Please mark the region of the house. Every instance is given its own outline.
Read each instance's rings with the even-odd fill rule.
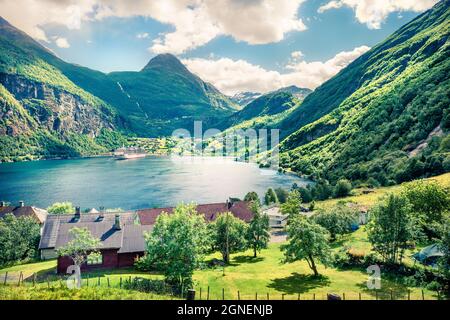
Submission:
[[[249,207],[250,202],[242,201],[226,201],[228,202],[221,203],[205,204],[197,205],[196,209],[198,213],[203,214],[207,222],[211,222],[215,220],[221,213],[229,212],[238,218],[248,223],[252,220],[253,214]],[[155,208],[149,209],[137,210],[137,214],[142,225],[151,225],[155,224],[157,217],[163,212],[170,214],[173,212],[174,207],[169,207],[167,208]]]
[[[2,218],[8,214],[12,214],[16,217],[28,216],[34,218],[38,223],[42,225],[45,221],[47,214],[48,214],[46,210],[42,209],[32,206],[25,206],[24,202],[20,201],[18,206],[7,206],[3,200],[0,204],[0,218]]]
[[[42,260],[57,258],[57,273],[65,273],[68,267],[73,264],[71,257],[57,257],[57,250],[73,239],[69,231],[74,227],[85,228],[96,238],[100,239],[102,245],[97,249],[101,254],[101,258],[95,261],[90,260],[80,268],[83,270],[101,268],[116,268],[133,266],[136,258],[143,255],[145,251],[145,245],[144,233],[151,231],[159,214],[166,212],[170,214],[174,208],[158,208],[139,210],[135,212],[109,213],[88,213],[82,214],[78,206],[75,214],[48,215],[43,228],[43,232],[39,246]],[[229,212],[246,222],[250,222],[253,217],[248,202],[240,201],[232,202],[228,201],[223,203],[197,205],[197,211],[205,216],[207,222],[214,221],[220,213]]]
[[[283,229],[287,224],[287,216],[282,214],[279,207],[274,206],[274,207],[267,208],[264,212],[264,213],[268,215],[269,219],[269,224],[270,228],[275,229]]]
[[[136,257],[143,255],[145,247],[144,233],[151,230],[152,226],[143,226],[135,223],[136,216],[134,212],[110,213],[92,213],[82,214],[77,206],[75,214],[49,215],[45,223],[42,237],[39,246],[42,260],[57,258],[57,249],[67,244],[73,238],[69,231],[74,227],[85,228],[89,230],[92,235],[101,240],[101,245],[98,249],[101,254],[101,258],[95,261],[89,261],[82,266],[82,270],[100,268],[112,268],[132,266]],[[68,267],[73,264],[71,258],[67,257],[58,257],[57,268],[57,273],[65,273]]]

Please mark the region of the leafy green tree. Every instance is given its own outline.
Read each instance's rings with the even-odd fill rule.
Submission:
[[[352,185],[351,185],[350,181],[349,181],[345,179],[340,179],[336,184],[334,188],[334,196],[338,198],[341,197],[345,197],[349,195],[352,189]]]
[[[429,182],[421,180],[421,181],[412,182],[408,184],[403,188],[403,192],[409,201],[411,205],[412,212],[419,217],[420,224],[426,233],[431,237],[439,235],[439,229],[443,224],[445,218],[449,215],[450,207],[450,191],[434,181]]]
[[[312,217],[316,223],[320,225],[329,231],[331,236],[331,241],[335,241],[338,235],[343,235],[352,232],[352,227],[358,223],[358,212],[355,210],[343,204],[338,204],[327,210],[320,212]]]
[[[48,207],[47,209],[48,213],[53,214],[70,214],[75,212],[75,209],[72,203],[70,202],[57,202]]]
[[[311,191],[309,188],[301,187],[297,189],[298,190],[301,196],[301,198],[304,203],[309,203],[313,201],[314,201],[314,199]]]
[[[277,188],[274,190],[277,196],[278,202],[281,203],[281,204],[286,202],[288,197],[289,193],[288,191],[282,188]]]
[[[268,205],[272,204],[273,203],[278,203],[278,199],[276,194],[274,190],[271,188],[269,188],[265,194],[264,199],[265,204]]]
[[[284,251],[284,262],[287,263],[305,259],[316,277],[319,276],[316,261],[320,262],[326,266],[330,265],[332,260],[332,253],[328,242],[329,234],[327,230],[321,226],[311,221],[307,218],[301,216],[297,216],[291,221],[287,228],[289,242],[281,247],[281,250]]]
[[[286,202],[282,204],[280,210],[282,214],[287,215],[289,219],[291,219],[300,214],[302,199],[300,194],[298,190],[294,190],[289,193],[289,194]]]
[[[0,265],[21,261],[33,258],[37,255],[40,236],[40,227],[36,220],[31,217],[20,217],[18,218],[11,214],[8,214],[0,219]]]
[[[247,248],[246,233],[247,235],[247,224],[243,221],[233,216],[230,212],[219,214],[217,219],[213,222],[212,235],[212,241],[214,245],[214,249],[221,252],[224,262],[228,264],[230,260],[230,254],[233,253],[242,251]]]
[[[263,214],[260,207],[259,203],[253,202],[251,205],[251,209],[254,214],[253,218],[249,225],[247,235],[247,240],[249,247],[253,248],[254,256],[255,257],[257,256],[257,252],[259,252],[263,249],[267,248],[270,238],[270,233],[269,218],[267,214]]]
[[[418,235],[416,225],[416,220],[411,210],[411,205],[406,197],[402,195],[389,194],[376,205],[370,212],[370,221],[368,225],[368,237],[373,247],[374,251],[378,252],[383,258],[386,263],[393,264],[401,262],[407,243],[414,240]]]
[[[98,250],[102,245],[100,239],[93,237],[89,230],[86,228],[82,228],[74,227],[68,231],[72,235],[73,239],[69,241],[66,245],[61,247],[57,250],[58,256],[65,256],[70,257],[75,265],[79,267],[87,261],[88,256],[99,256],[100,254]]]
[[[259,197],[257,193],[253,191],[250,191],[252,192],[249,192],[245,195],[244,200],[244,201],[248,201],[248,202],[252,201],[256,201],[256,202],[260,203],[260,201]]]
[[[175,285],[179,288],[186,288],[192,285],[192,276],[194,271],[201,263],[207,250],[208,239],[205,218],[196,211],[195,205],[189,204],[190,205],[181,204],[175,208],[172,214],[163,213],[159,215],[152,231],[145,236],[147,246],[146,257],[146,261],[153,266],[164,273],[166,281]]]

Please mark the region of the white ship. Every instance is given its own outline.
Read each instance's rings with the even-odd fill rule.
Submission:
[[[124,147],[117,149],[114,153],[115,158],[118,160],[123,160],[141,158],[146,157],[146,155],[145,151],[137,147],[129,147],[127,148]]]

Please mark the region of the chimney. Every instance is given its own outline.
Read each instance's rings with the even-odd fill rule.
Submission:
[[[5,202],[3,201],[0,202],[0,207],[4,207],[5,206]]]
[[[120,219],[120,215],[118,214],[115,215],[115,220],[113,228],[116,230],[121,230]]]
[[[79,219],[81,216],[81,210],[79,206],[78,205],[75,209],[75,217]]]
[[[24,207],[24,201],[19,201],[19,207]]]
[[[230,208],[231,210],[232,205],[233,205],[232,201],[231,201],[227,199],[226,202],[228,211]]]

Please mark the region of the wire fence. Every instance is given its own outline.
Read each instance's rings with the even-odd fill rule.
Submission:
[[[448,296],[439,291],[434,292],[417,289],[413,290],[406,289],[402,290],[375,290],[335,292],[323,292],[283,293],[271,291],[265,292],[252,292],[236,290],[232,291],[227,288],[221,288],[206,286],[196,285],[193,289],[176,287],[167,283],[161,279],[154,279],[138,276],[134,276],[83,274],[81,281],[81,287],[104,288],[112,288],[137,291],[152,294],[164,295],[170,298],[197,300],[297,300],[409,300],[448,300]],[[29,273],[18,271],[16,272],[10,272],[0,273],[0,286],[26,286],[32,288],[45,288],[54,290],[60,288],[68,288],[68,275]],[[72,279],[73,283],[76,284],[76,280]]]

